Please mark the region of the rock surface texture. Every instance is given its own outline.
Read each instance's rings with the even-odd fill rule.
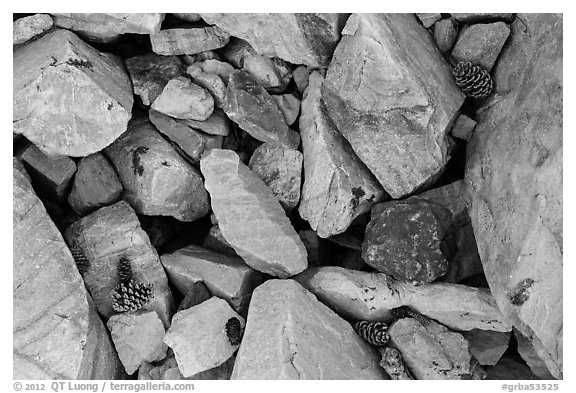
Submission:
[[[179,76],[167,82],[166,85],[161,93],[152,104],[151,108],[172,117],[180,119],[187,119],[203,121],[209,118],[214,109],[214,100],[211,94],[205,89],[194,83],[188,78],[183,76]]]
[[[490,72],[500,52],[510,33],[510,27],[505,22],[496,22],[489,24],[476,24],[464,27],[460,33],[454,47],[451,52],[452,57],[457,61],[468,61],[482,66]]]
[[[163,30],[151,35],[150,39],[152,46],[152,50],[156,53],[162,55],[190,55],[206,51],[223,47],[228,43],[230,36],[221,29],[216,26],[208,26],[210,27],[188,28],[179,28]]]
[[[450,156],[451,143],[447,133],[465,97],[454,84],[450,67],[446,63],[431,36],[416,19],[414,15],[396,14],[353,14],[342,32],[343,36],[336,49],[322,88],[322,95],[330,117],[357,154],[393,198],[400,198],[433,181],[441,172]]]
[[[468,150],[466,177],[471,196],[471,218],[486,277],[498,306],[525,337],[529,337],[535,351],[555,378],[562,378],[562,340],[563,334],[562,259],[563,255],[562,198],[562,16],[553,14],[519,14],[515,22],[524,25],[523,29],[514,28],[510,44],[514,49],[503,53],[499,66],[494,72],[505,80],[520,72],[515,86],[496,103],[482,112]],[[513,65],[512,69],[506,71],[505,64]]]
[[[26,42],[52,28],[53,24],[52,18],[46,14],[37,14],[29,16],[14,21],[13,26],[13,45],[18,45]]]

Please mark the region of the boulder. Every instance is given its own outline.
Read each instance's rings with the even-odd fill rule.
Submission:
[[[201,18],[199,14],[195,13],[171,13],[177,18],[183,20],[187,22],[196,22],[201,20]]]
[[[443,17],[440,13],[416,13],[416,15],[422,24],[425,28],[428,28],[432,26]]]
[[[226,62],[221,61],[214,59],[208,59],[203,61],[195,63],[201,67],[202,71],[220,76],[227,86],[229,79],[231,73],[235,70],[233,66]]]
[[[195,64],[188,66],[186,73],[193,80],[193,82],[209,91],[213,98],[215,107],[222,108],[226,92],[226,85],[219,75],[210,73],[204,72],[201,67]]]
[[[442,52],[446,52],[452,48],[458,37],[459,30],[458,27],[458,23],[455,19],[451,18],[438,21],[434,24],[434,38],[438,47]]]
[[[342,319],[326,306],[317,300],[315,296],[293,280],[268,280],[254,291],[243,340],[238,353],[231,379],[241,380],[270,379],[276,380],[281,379],[315,380],[324,379],[388,379],[378,365],[379,354],[356,334],[348,322]]]
[[[511,332],[499,332],[474,329],[473,330],[461,333],[468,342],[470,354],[482,365],[495,365],[506,351],[509,345],[511,334]]]
[[[456,86],[449,66],[444,59],[429,33],[412,15],[400,14],[354,14],[349,19],[342,33],[343,37],[337,46],[322,89],[322,95],[329,114],[340,132],[350,143],[355,152],[391,196],[398,199],[432,183],[441,173],[450,156],[451,140],[447,134],[465,97]]]
[[[276,58],[270,58],[254,53],[245,57],[243,60],[243,69],[255,77],[257,81],[263,85],[268,92],[280,93],[285,90],[292,78],[290,66],[284,60]]]
[[[33,14],[35,15],[28,16],[18,19],[13,22],[13,46],[22,44],[42,34],[52,28],[53,24],[52,18],[46,14]]]
[[[505,22],[497,22],[488,24],[477,24],[466,26],[462,29],[454,46],[451,52],[452,57],[457,61],[463,61],[470,62],[481,65],[489,71],[491,70],[497,59],[500,52],[510,33],[510,27]]]
[[[228,136],[230,132],[231,127],[231,123],[223,111],[219,109],[215,109],[212,114],[209,118],[203,121],[199,121],[188,119],[182,120],[179,122],[185,124],[191,127],[211,135]]]
[[[454,123],[452,127],[451,134],[455,137],[469,142],[472,137],[473,132],[476,126],[477,122],[463,114],[460,114]]]
[[[111,143],[126,130],[133,103],[133,92],[129,78],[119,60],[99,52],[85,43],[74,34],[66,30],[54,30],[40,38],[13,51],[13,133],[22,134],[47,154],[81,157],[99,151]]]
[[[292,72],[292,76],[295,83],[297,91],[301,94],[303,94],[309,82],[309,75],[311,71],[309,68],[303,65],[296,67]]]
[[[173,353],[163,361],[152,364],[146,362],[140,367],[138,375],[138,380],[229,380],[232,372],[235,360],[235,356],[230,357],[227,361],[216,367],[196,374],[190,377],[184,377],[180,372],[174,355]]]
[[[207,27],[183,28],[177,28],[162,30],[150,35],[150,40],[152,47],[152,51],[161,55],[191,55],[206,51],[223,47],[228,43],[231,36],[217,26],[209,26]]]
[[[203,247],[209,249],[216,251],[219,253],[228,255],[237,256],[237,255],[234,249],[226,240],[222,234],[218,225],[216,224],[212,226],[203,242]]]
[[[281,95],[273,95],[272,97],[276,102],[283,115],[287,125],[291,126],[296,120],[299,114],[301,102],[295,95],[291,94],[285,94]]]
[[[192,285],[187,291],[184,298],[180,304],[178,308],[177,312],[185,310],[197,305],[211,298],[211,295],[206,286],[202,281],[195,281]]]
[[[209,118],[213,111],[214,107],[214,100],[211,94],[205,89],[196,84],[192,83],[189,78],[182,76],[169,80],[161,93],[152,104],[151,108],[164,114],[179,119],[189,119],[203,121]]]

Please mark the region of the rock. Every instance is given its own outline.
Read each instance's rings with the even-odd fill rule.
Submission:
[[[177,18],[183,20],[187,22],[196,22],[201,20],[201,18],[199,14],[195,13],[171,13]]]
[[[247,72],[238,70],[233,72],[230,77],[223,109],[230,119],[236,123],[245,131],[257,140],[282,144],[290,148],[297,148],[299,144],[299,134],[288,128],[283,115],[277,104],[260,84]]]
[[[310,75],[310,83],[305,92],[302,103],[302,111],[299,122],[304,155],[304,180],[299,215],[309,222],[312,228],[323,238],[344,232],[356,217],[368,211],[373,204],[383,199],[385,194],[376,180],[354,153],[351,147],[338,131],[328,116],[326,109],[321,99],[321,87],[324,79],[320,73],[316,71]]]
[[[189,119],[185,120],[181,120],[180,122],[187,125],[192,128],[200,130],[208,134],[214,135],[227,136],[230,132],[231,127],[230,122],[222,110],[218,109],[215,109],[211,116],[204,121],[198,121]]]
[[[507,357],[503,357],[495,366],[488,369],[487,372],[487,380],[538,380],[539,378],[533,374],[529,367],[522,363],[514,359]]]
[[[316,299],[316,297],[293,280],[268,280],[254,291],[242,344],[239,350],[231,379],[241,380],[266,379],[296,379],[300,380],[339,379],[387,379],[378,365],[379,354],[357,335],[349,324]]]
[[[209,91],[214,99],[214,105],[218,108],[222,108],[226,92],[226,86],[221,78],[217,74],[205,73],[197,64],[192,64],[187,69],[186,73],[189,75],[193,82]]]
[[[431,183],[439,176],[449,158],[451,142],[447,133],[465,97],[455,85],[450,67],[446,63],[429,33],[421,26],[413,15],[393,14],[355,14],[350,17],[329,67],[322,90],[322,96],[330,116],[341,133],[347,139],[358,156],[366,165],[393,198],[398,199]]]
[[[287,125],[292,125],[296,120],[300,111],[300,100],[292,94],[284,94],[282,95],[273,95],[272,97],[276,102],[283,115]]]
[[[180,373],[176,359],[173,354],[162,362],[153,364],[148,363],[144,363],[140,368],[138,376],[138,380],[229,380],[232,372],[235,360],[235,356],[230,357],[227,361],[216,367],[206,371],[196,374],[191,377],[186,378]]]
[[[554,379],[554,376],[549,371],[545,362],[539,355],[534,348],[530,338],[523,336],[518,330],[514,329],[514,335],[517,342],[517,350],[521,357],[526,363],[534,374],[541,379],[548,380]]]
[[[216,297],[211,298],[200,304],[175,314],[172,320],[172,324],[164,337],[164,341],[174,352],[179,370],[184,377],[189,377],[220,365],[229,359],[237,349],[238,345],[231,345],[226,334],[225,325],[230,318],[235,317],[240,321],[242,328],[244,328],[244,319],[239,315],[223,300]]]
[[[54,21],[54,25],[77,33],[87,40],[102,43],[108,43],[116,39],[122,34],[128,33],[135,34],[152,34],[158,32],[166,14],[160,13],[52,13]]]
[[[302,165],[302,155],[299,151],[282,146],[268,143],[264,143],[255,150],[249,162],[249,168],[260,177],[271,190],[284,209],[289,212],[297,205],[300,199],[300,192]]]
[[[310,70],[305,66],[301,65],[297,67],[292,71],[292,76],[294,81],[296,85],[297,91],[301,94],[303,94],[309,82],[309,78]]]
[[[199,304],[209,299],[210,299],[211,295],[206,286],[202,281],[198,281],[193,283],[186,293],[184,298],[180,304],[177,312],[183,311]]]
[[[162,92],[152,104],[151,108],[169,116],[181,119],[189,119],[203,121],[209,118],[213,111],[214,107],[214,99],[208,91],[201,87],[193,83],[187,77],[179,76],[169,81],[164,88]]]
[[[218,224],[224,237],[248,265],[257,270],[277,277],[284,278],[300,273],[307,267],[307,258],[305,249],[280,204],[269,188],[258,176],[241,163],[237,154],[232,151],[215,149],[201,160],[200,167],[205,179],[205,186],[210,194],[212,208],[218,220]],[[275,243],[275,247],[268,246]]]
[[[68,204],[72,207],[74,211],[81,215],[88,214],[101,207],[110,205],[117,202],[120,199],[123,192],[123,187],[114,169],[105,157],[100,153],[95,153],[84,158],[79,162],[77,171],[70,194],[68,196]]]
[[[437,380],[481,379],[475,376],[477,372],[472,364],[473,360],[468,351],[468,344],[462,335],[456,332],[451,332],[445,327],[433,321],[425,325],[413,318],[403,318],[392,324],[388,331],[392,345],[400,351],[406,364],[416,379]]]
[[[167,137],[181,149],[185,154],[185,158],[194,163],[199,162],[200,158],[214,148],[222,148],[223,136],[210,135],[190,127],[186,121],[175,119],[153,109],[149,109],[149,117],[150,121],[156,128],[160,132]]]
[[[452,127],[451,133],[454,137],[468,141],[472,138],[472,135],[477,123],[473,120],[466,116],[462,114],[460,114]]]
[[[441,15],[440,13],[416,13],[416,15],[422,24],[425,28],[428,28],[432,26],[443,17]]]
[[[43,205],[34,192],[22,164],[14,158],[13,182],[13,379],[114,379],[119,377],[120,364],[112,343],[76,268],[72,257],[60,233],[49,217]]]
[[[495,63],[500,52],[510,33],[510,28],[505,22],[496,22],[488,24],[475,24],[470,26],[466,26],[462,29],[454,46],[451,52],[452,57],[457,61],[468,61],[482,66],[490,71]]]
[[[144,362],[151,362],[163,359],[166,355],[167,348],[163,342],[165,331],[162,323],[155,312],[151,312],[128,313],[113,315],[107,322],[108,329],[110,330],[113,342],[127,374],[132,375],[140,366]]]
[[[255,77],[257,81],[263,85],[268,92],[280,93],[284,91],[292,78],[290,66],[282,59],[275,58],[271,59],[254,53],[254,55],[248,56],[243,60],[243,69]]]
[[[205,248],[213,250],[223,254],[237,256],[236,252],[232,247],[226,240],[222,234],[217,224],[213,225],[205,239],[202,246]]]
[[[136,119],[131,121],[128,131],[119,138],[104,151],[117,171],[126,191],[124,197],[134,208],[139,214],[172,216],[181,221],[193,221],[206,215],[210,208],[207,193],[203,186],[200,173],[179,155],[170,144],[160,136],[151,123],[144,119]]]
[[[212,295],[224,299],[240,314],[244,314],[248,306],[253,289],[263,281],[263,275],[247,266],[241,258],[216,253],[194,245],[190,245],[173,253],[161,255],[161,260],[171,282],[182,294],[186,294],[197,282],[203,282]]]
[[[36,14],[13,21],[13,46],[22,44],[42,34],[52,28],[53,24],[52,18],[46,14]]]
[[[511,332],[499,332],[474,329],[470,331],[461,333],[468,342],[470,354],[482,365],[496,365],[504,353],[508,348]]]
[[[76,164],[73,160],[66,156],[49,156],[45,154],[33,144],[29,144],[20,154],[20,158],[32,179],[33,184],[47,196],[53,199],[61,201],[65,199],[74,175],[77,169]]]
[[[363,244],[362,257],[368,265],[397,279],[417,285],[433,282],[448,271],[448,256],[443,246],[443,240],[449,226],[450,212],[446,209],[425,201],[408,201],[402,202],[384,203],[385,207],[379,215],[373,215],[372,219],[366,228],[366,236]]]
[[[497,20],[503,20],[507,22],[512,22],[515,14],[511,13],[451,13],[451,16],[460,22],[465,23],[487,22]]]
[[[231,13],[211,14],[200,14],[203,20],[210,24],[215,24],[233,36],[247,41],[259,54],[270,57],[277,57],[294,64],[303,64],[314,67],[324,67],[328,65],[335,47],[340,38],[340,33],[349,14],[291,14],[287,13],[279,14],[261,14],[255,13],[235,14]]]
[[[161,55],[187,55],[196,54],[201,52],[225,47],[231,36],[217,26],[207,26],[209,27],[187,28],[178,28],[162,30],[154,34],[149,35],[152,46],[152,51]]]
[[[172,295],[168,286],[168,281],[161,264],[157,253],[150,243],[147,235],[141,228],[137,217],[133,209],[124,200],[113,205],[101,208],[95,212],[80,219],[68,227],[65,233],[65,237],[68,244],[72,244],[82,249],[88,261],[88,268],[83,276],[86,287],[90,293],[100,313],[106,319],[116,313],[112,308],[112,300],[110,294],[119,282],[117,275],[117,265],[120,257],[125,257],[130,261],[135,281],[154,284],[154,297],[152,301],[144,306],[143,310],[154,310],[167,328],[173,310]]]
[[[377,321],[390,319],[390,310],[402,306],[406,306],[455,330],[466,331],[474,329],[489,330],[499,332],[509,332],[511,327],[496,305],[495,300],[487,289],[448,283],[438,283],[416,286],[394,280],[386,274],[344,269],[340,267],[329,266],[325,267],[311,268],[294,278],[323,302],[347,319]]]
[[[412,380],[414,379],[407,368],[402,357],[402,354],[396,349],[389,346],[378,348],[382,358],[380,362],[380,365],[393,380]]]
[[[467,151],[465,179],[470,193],[470,214],[479,252],[487,279],[498,306],[521,334],[529,338],[534,350],[555,378],[562,378],[563,331],[562,292],[563,243],[562,218],[562,37],[562,16],[549,14],[521,14],[516,18],[524,22],[527,33],[512,37],[510,46],[520,48],[501,54],[501,61],[505,64],[523,64],[522,78],[516,79],[516,86],[491,106],[480,113],[477,126]]]
[[[458,23],[455,19],[451,18],[438,21],[434,25],[434,38],[440,51],[446,52],[452,48],[458,36],[459,30]]]
[[[138,95],[142,100],[143,104],[147,106],[151,105],[162,92],[167,83],[172,79],[185,74],[185,68],[180,59],[176,56],[163,56],[153,53],[149,53],[144,55],[132,57],[126,60],[126,66],[134,87],[134,94]]]
[[[213,59],[209,59],[201,62],[195,63],[201,67],[202,71],[220,76],[227,86],[229,79],[231,73],[235,70],[233,66],[228,63],[221,61]]]
[[[64,30],[55,30],[13,52],[13,131],[18,134],[22,134],[47,154],[54,154],[81,157],[99,151],[111,143],[126,130],[133,103],[133,95],[130,81],[122,66],[113,57],[102,54],[86,44],[71,32]],[[46,103],[60,103],[55,105]]]

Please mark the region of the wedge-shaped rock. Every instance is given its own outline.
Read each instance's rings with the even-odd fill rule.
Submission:
[[[201,67],[196,64],[193,64],[188,67],[186,72],[193,82],[209,91],[213,98],[215,107],[222,108],[226,93],[226,85],[219,75],[204,72]]]
[[[500,359],[504,353],[508,348],[510,340],[511,332],[498,332],[474,329],[467,332],[461,332],[468,342],[470,354],[482,365],[495,365]]]
[[[13,371],[13,377],[17,379],[116,379],[121,366],[108,334],[74,264],[74,260],[59,231],[49,217],[43,205],[34,192],[22,164],[14,159],[13,182]]]
[[[233,66],[226,62],[220,61],[216,59],[208,59],[197,63],[201,68],[205,72],[215,74],[221,77],[224,82],[227,86],[230,74],[235,70]]]
[[[283,115],[276,102],[256,80],[247,72],[238,70],[231,74],[227,88],[226,97],[223,108],[228,117],[254,138],[263,142],[279,143],[291,148],[297,148],[300,141],[299,134],[288,128]]]
[[[354,14],[349,18],[328,70],[322,91],[323,98],[331,118],[357,154],[393,198],[398,199],[434,181],[439,175],[450,157],[451,142],[447,133],[465,97],[456,86],[450,69],[429,33],[416,19],[414,15],[402,14]]]
[[[488,24],[476,24],[464,27],[460,33],[454,47],[451,52],[452,57],[457,61],[468,61],[482,66],[490,71],[495,63],[505,42],[510,34],[510,27],[505,22],[497,22]]]
[[[172,145],[160,136],[152,124],[145,119],[133,119],[129,126],[129,130],[110,146],[105,149],[105,153],[117,171],[126,191],[124,197],[134,208],[139,214],[172,216],[181,221],[193,221],[206,215],[210,208],[207,193],[203,186],[200,173],[178,154]]]
[[[248,265],[257,270],[277,277],[284,278],[300,273],[307,267],[307,256],[305,248],[278,201],[268,186],[240,160],[234,151],[214,149],[200,163],[202,173],[205,179],[205,186],[211,197],[211,204],[223,236]]]
[[[379,354],[357,335],[349,324],[316,299],[314,295],[292,280],[269,280],[255,290],[251,301],[245,333],[235,364],[232,379],[301,379],[386,379],[385,375],[378,366]]]
[[[489,330],[500,332],[509,332],[511,327],[497,307],[494,299],[488,290],[480,288],[448,283],[438,283],[416,286],[397,281],[382,273],[372,273],[330,266],[326,267],[310,268],[294,279],[316,295],[320,300],[345,317],[357,320],[384,320],[389,318],[391,309],[405,305],[455,330],[466,331],[474,329]]]
[[[178,28],[162,30],[150,36],[153,51],[158,54],[163,55],[190,55],[206,51],[220,48],[226,45],[231,36],[217,26],[208,26],[210,27],[188,28]]]
[[[443,17],[440,13],[417,13],[416,15],[421,22],[424,27],[428,28],[432,26]]]
[[[180,119],[189,119],[203,121],[209,118],[213,111],[214,107],[214,100],[211,94],[205,89],[196,84],[192,83],[189,79],[183,76],[179,76],[169,81],[164,88],[162,92],[152,104],[151,108],[172,117]]]
[[[290,126],[295,122],[299,114],[300,110],[301,103],[299,99],[295,95],[291,94],[284,94],[282,95],[273,95],[272,97],[276,102],[279,108],[283,114],[287,124]]]
[[[217,224],[212,226],[212,227],[203,242],[203,247],[217,252],[223,254],[237,256],[235,251],[226,240],[222,234]]]
[[[137,216],[128,203],[121,201],[111,206],[104,207],[69,226],[66,231],[65,236],[67,243],[78,247],[82,250],[88,261],[87,269],[83,277],[86,285],[101,315],[108,318],[115,313],[112,307],[111,293],[119,283],[117,268],[120,257],[127,258],[131,264],[134,281],[153,284],[153,290],[154,298],[142,308],[156,311],[165,326],[169,326],[169,321],[173,311],[172,295],[168,285],[168,281],[157,253],[150,243],[148,236],[141,228]]]
[[[181,123],[185,124],[192,128],[200,130],[208,134],[213,135],[228,136],[230,132],[231,127],[231,123],[223,111],[219,109],[215,109],[211,116],[207,119],[203,121],[199,121],[188,119],[182,119]]]
[[[17,20],[13,22],[13,45],[18,45],[26,42],[52,28],[53,24],[52,18],[46,14],[35,14]]]
[[[268,57],[277,57],[294,64],[303,64],[315,67],[324,67],[328,65],[334,49],[340,38],[340,32],[349,14],[292,14],[288,13],[278,14],[248,14],[244,13],[208,14],[204,13],[200,15],[208,24],[215,24],[233,36],[248,41],[257,52]]]
[[[321,88],[324,78],[320,72],[316,71],[310,75],[309,84],[304,94],[299,122],[304,154],[304,182],[299,210],[300,216],[309,222],[312,228],[317,231],[318,235],[324,238],[344,232],[356,217],[366,212],[377,202],[383,199],[385,194],[382,188],[373,176],[355,154],[348,143],[338,131],[328,116],[321,98]]]
[[[242,330],[245,324],[244,319],[233,310],[225,300],[214,297],[200,304],[175,314],[170,328],[164,337],[164,341],[174,352],[179,370],[184,377],[189,377],[218,366],[227,361],[237,349],[239,345],[231,345],[226,333],[226,324],[231,317],[239,320]]]
[[[194,245],[190,245],[173,253],[162,255],[161,261],[168,275],[170,282],[183,294],[193,287],[195,283],[203,282],[212,295],[224,299],[238,312],[242,315],[246,311],[253,289],[263,281],[263,275],[246,265],[241,258],[220,254]]]
[[[133,102],[133,93],[129,78],[120,62],[111,56],[103,54],[86,44],[74,34],[65,30],[55,30],[13,52],[13,131],[26,137],[46,153],[80,157],[99,151],[111,143],[125,131],[130,118]]]

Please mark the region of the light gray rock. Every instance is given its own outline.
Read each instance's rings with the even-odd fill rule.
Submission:
[[[309,80],[310,69],[304,65],[300,65],[293,70],[292,75],[297,88],[297,91],[301,94],[303,94],[307,86],[308,86]]]
[[[32,42],[19,48],[13,52],[13,133],[22,134],[47,154],[55,154],[81,157],[99,151],[111,143],[126,130],[133,103],[133,93],[129,78],[120,62],[110,56],[101,53],[86,44],[71,32],[64,30],[55,30]]]
[[[174,352],[179,370],[184,377],[189,377],[218,366],[225,362],[231,357],[238,347],[237,345],[231,345],[226,334],[225,325],[230,318],[235,317],[240,321],[242,329],[245,324],[244,319],[231,308],[226,301],[213,296],[212,298],[198,305],[177,313],[172,319],[172,323],[163,340]]]
[[[200,130],[208,134],[214,135],[227,136],[230,132],[231,125],[229,120],[223,111],[219,109],[215,109],[211,116],[207,119],[203,121],[199,121],[188,119],[180,121],[182,123],[187,125],[192,128]]]
[[[218,108],[222,108],[226,92],[226,86],[223,81],[218,75],[205,72],[197,64],[193,64],[188,67],[186,72],[193,82],[209,91],[211,93],[214,100],[214,105]]]
[[[510,33],[510,27],[505,22],[497,22],[488,24],[477,24],[466,26],[462,29],[454,46],[451,52],[452,57],[457,61],[468,61],[482,66],[490,71],[495,63],[502,48]]]
[[[456,86],[451,71],[430,35],[413,15],[397,14],[354,14],[349,19],[342,33],[343,37],[337,46],[322,89],[322,96],[330,116],[339,130],[350,143],[356,153],[392,197],[398,199],[432,182],[439,176],[450,156],[451,142],[447,133],[465,97]]]
[[[382,188],[365,166],[358,158],[348,143],[341,135],[332,122],[321,99],[321,87],[324,80],[321,73],[314,71],[310,77],[310,83],[305,92],[302,103],[302,111],[299,122],[304,155],[304,182],[299,213],[302,218],[307,220],[320,237],[324,238],[344,232],[356,217],[366,212],[377,202],[383,199],[385,194]]]
[[[455,19],[451,18],[438,21],[434,24],[434,38],[436,42],[438,47],[442,52],[446,52],[451,49],[456,41],[459,32],[458,23]]]
[[[276,102],[283,115],[287,125],[291,126],[296,120],[300,111],[300,107],[301,103],[297,97],[292,94],[284,94],[282,95],[273,95],[272,97]]]
[[[412,380],[414,379],[407,368],[402,356],[401,352],[394,348],[390,346],[386,346],[378,349],[382,357],[380,365],[393,380]]]
[[[235,360],[235,356],[230,357],[227,361],[216,367],[206,371],[199,373],[187,378],[182,375],[179,371],[175,356],[172,354],[167,359],[161,362],[157,362],[153,364],[145,363],[140,367],[138,375],[138,380],[229,380],[232,372]]]
[[[268,280],[254,291],[249,311],[248,318],[243,340],[239,350],[231,379],[243,380],[264,379],[296,379],[300,380],[339,379],[388,379],[378,365],[379,354],[357,335],[349,324],[316,299],[316,297],[293,280]]]
[[[487,22],[497,20],[503,20],[507,22],[512,22],[515,14],[511,13],[451,13],[451,16],[461,22],[466,23]]]
[[[18,19],[13,22],[13,46],[22,44],[47,31],[53,26],[53,19],[47,14],[36,14]]]
[[[209,73],[216,74],[220,76],[227,86],[229,80],[230,74],[234,71],[234,67],[228,63],[214,59],[208,59],[197,63],[201,67],[202,71]]]
[[[284,278],[300,273],[307,267],[307,258],[305,248],[291,224],[280,204],[270,189],[260,178],[241,162],[237,154],[232,151],[215,149],[201,160],[200,167],[205,179],[205,186],[211,197],[211,206],[217,218],[219,227],[224,237],[248,265],[255,269],[274,276]],[[273,243],[276,247],[269,247]]]
[[[150,35],[150,39],[153,52],[162,55],[191,55],[206,51],[220,48],[226,45],[231,36],[217,26],[207,26],[209,27],[181,28],[166,29]]]
[[[184,76],[180,76],[168,81],[162,92],[152,104],[151,108],[172,117],[180,119],[189,119],[203,121],[209,118],[213,111],[214,107],[214,100],[211,94],[205,89],[194,83]]]
[[[416,13],[416,15],[422,24],[425,28],[429,28],[442,18],[441,14],[439,13]]]
[[[452,136],[468,141],[472,138],[472,135],[477,123],[472,119],[471,119],[465,115],[460,114],[454,123],[451,132]]]
[[[468,342],[470,354],[482,365],[496,365],[504,353],[508,348],[511,335],[511,332],[499,332],[474,329],[473,330],[461,333]]]
[[[254,52],[254,54],[246,57],[243,60],[243,68],[258,80],[269,92],[280,93],[284,91],[291,80],[292,76],[290,67],[284,60],[276,58],[271,59],[267,57],[259,55]]]
[[[548,369],[547,365],[534,348],[530,338],[523,336],[518,330],[514,329],[514,334],[517,344],[517,350],[521,357],[526,363],[534,374],[541,379],[548,380],[555,379]]]

